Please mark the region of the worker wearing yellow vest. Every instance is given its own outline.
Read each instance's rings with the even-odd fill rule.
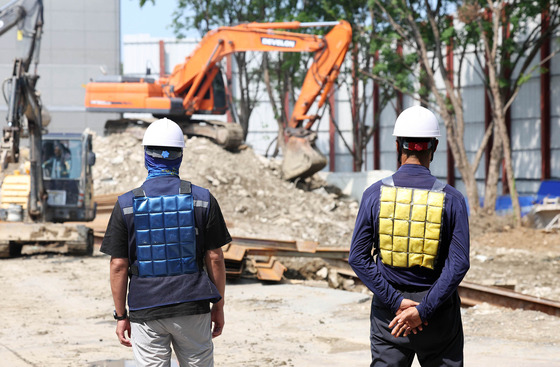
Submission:
[[[370,333],[372,360],[371,366],[411,366],[415,355],[422,366],[462,366],[464,340],[457,288],[469,268],[469,232],[467,208],[463,195],[454,188],[439,181],[431,173],[429,168],[438,144],[439,124],[435,115],[425,107],[415,106],[407,109],[400,114],[395,124],[393,133],[395,137],[400,167],[396,173],[370,186],[363,194],[352,240],[349,263],[362,281],[374,294],[371,310],[371,328]]]

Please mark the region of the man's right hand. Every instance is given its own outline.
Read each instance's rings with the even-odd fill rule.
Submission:
[[[225,322],[224,312],[223,305],[223,300],[219,303],[213,305],[211,311],[211,320],[213,324],[212,331],[212,338],[219,337],[222,333]]]
[[[117,321],[116,333],[119,340],[121,344],[125,346],[130,347],[132,346],[130,339],[131,335],[131,329],[130,322],[128,318],[125,318],[127,319]]]
[[[396,315],[398,315],[404,311],[406,309],[410,307],[414,307],[418,305],[419,303],[409,299],[403,298],[403,300],[402,300],[398,310],[397,309]]]
[[[399,320],[398,316],[402,314],[405,310],[412,307],[416,307],[419,303],[415,301],[409,299],[403,298],[399,307],[396,313],[396,317],[393,319],[389,325],[389,328],[393,328],[398,325],[403,330],[399,330],[398,335],[402,335],[405,337],[412,333],[417,335],[418,331],[423,331],[423,325],[427,325],[427,322],[422,323],[421,322],[419,326],[412,328],[409,327],[411,326],[399,325],[398,319]]]

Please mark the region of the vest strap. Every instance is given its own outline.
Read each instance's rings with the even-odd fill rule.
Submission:
[[[182,194],[191,194],[192,190],[191,185],[192,184],[188,181],[181,180],[180,183],[180,189],[179,193]]]
[[[443,191],[444,187],[445,189],[446,184],[437,179],[436,180],[433,185],[431,190],[429,191]]]
[[[138,266],[136,265],[131,265],[128,270],[128,275],[129,277],[134,276],[132,275],[138,276],[139,274]]]
[[[430,191],[441,191],[445,188],[446,184],[437,179],[436,179]],[[382,179],[382,183],[387,186],[395,187],[394,181],[392,176],[389,176]]]
[[[382,182],[384,185],[393,187],[395,186],[394,181],[392,176],[389,176],[382,179]]]
[[[182,194],[191,194],[192,190],[191,183],[188,181],[181,180],[180,182],[180,186],[179,193]],[[139,187],[132,190],[134,197],[142,197],[146,196],[144,191],[142,187]]]

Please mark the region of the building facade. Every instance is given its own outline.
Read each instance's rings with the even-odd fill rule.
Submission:
[[[80,132],[87,128],[102,134],[104,122],[109,116],[102,114],[86,113],[84,105],[85,85],[89,80],[103,74],[118,74],[120,70],[120,8],[118,0],[99,0],[93,1],[71,0],[44,0],[44,24],[37,73],[40,77],[36,87],[41,94],[41,100],[51,114],[51,122],[47,130],[51,132]],[[16,31],[15,27],[0,37],[0,77],[1,81],[12,76],[14,58],[17,56]],[[7,105],[4,98],[0,98],[0,126],[6,126]],[[12,1],[0,0],[0,8]]]

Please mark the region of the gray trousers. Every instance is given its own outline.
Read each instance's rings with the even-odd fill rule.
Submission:
[[[371,314],[371,329],[370,333],[372,360],[371,367],[410,367],[416,354],[422,367],[463,367],[463,355],[464,339],[460,309],[460,299],[456,292],[437,309],[434,316],[428,321],[428,325],[423,326],[423,330],[405,337],[393,337],[388,325],[395,316],[392,312],[374,298],[372,303]],[[427,291],[422,292],[402,292],[405,298],[420,302]]]
[[[209,312],[205,314],[174,317],[138,323],[131,322],[131,336],[133,351],[137,367],[167,367],[171,365],[172,346],[181,367],[213,367],[213,346],[211,332],[211,316]]]

